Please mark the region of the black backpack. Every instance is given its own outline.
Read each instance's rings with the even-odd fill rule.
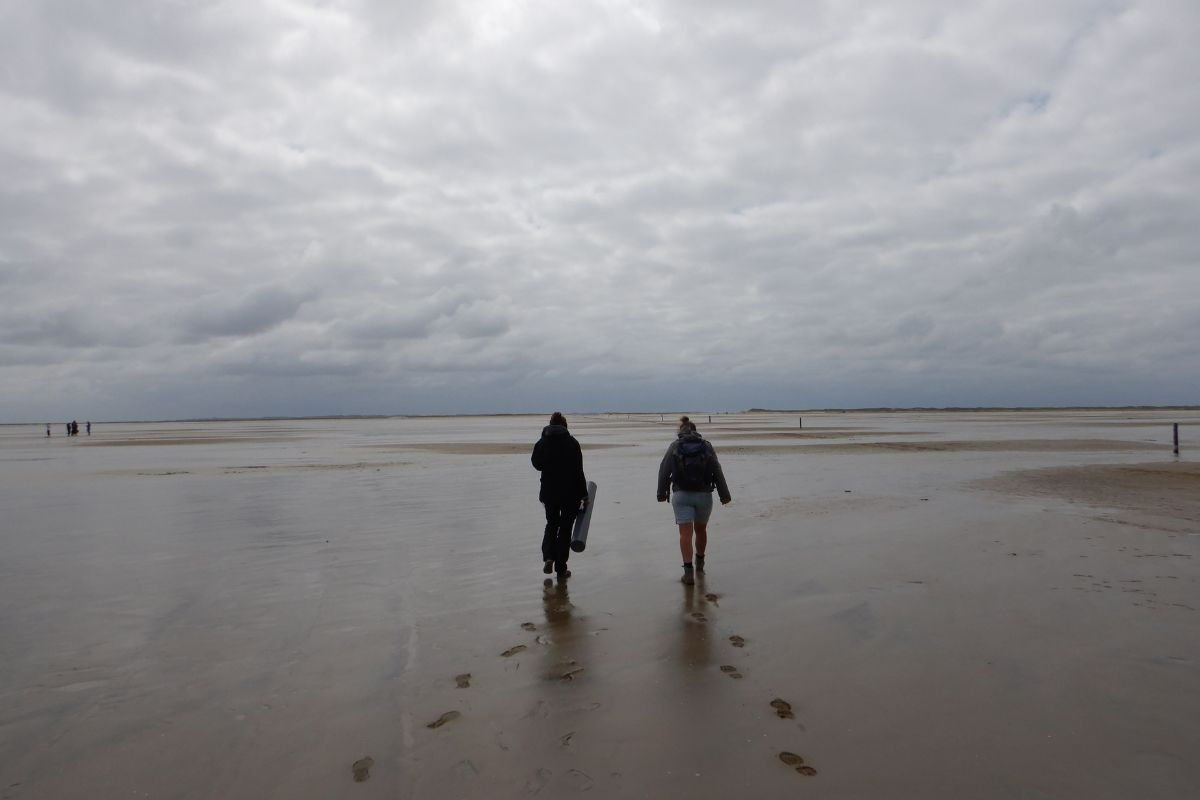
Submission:
[[[689,491],[712,491],[712,472],[708,449],[704,441],[680,441],[675,453],[674,477],[679,489]]]

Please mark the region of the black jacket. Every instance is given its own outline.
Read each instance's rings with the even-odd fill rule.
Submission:
[[[587,496],[586,479],[583,471],[581,447],[576,439],[570,435],[566,427],[561,425],[549,425],[543,429],[541,437],[534,446],[531,458],[533,466],[542,473],[539,500],[544,503],[552,503],[563,505],[579,501]]]

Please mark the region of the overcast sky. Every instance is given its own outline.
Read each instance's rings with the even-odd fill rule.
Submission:
[[[0,421],[274,415],[900,406],[1200,404],[1200,4],[1193,0],[1044,0],[836,2],[444,2],[373,0],[0,0]]]

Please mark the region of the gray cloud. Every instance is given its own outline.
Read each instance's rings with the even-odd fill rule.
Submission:
[[[230,4],[18,0],[0,7],[0,183],[0,406],[9,419],[88,414],[94,418],[584,408],[1166,403],[1197,402],[1199,296],[1200,114],[1193,99],[1200,54],[1188,39],[1200,9],[1185,0],[1072,0],[953,6],[931,1],[820,4],[679,2],[498,5],[364,0]]]
[[[210,337],[245,337],[265,332],[293,318],[307,298],[302,295],[277,287],[262,287],[242,296],[232,297],[224,296],[203,301],[191,310],[184,313],[180,323],[183,341],[193,342]]]

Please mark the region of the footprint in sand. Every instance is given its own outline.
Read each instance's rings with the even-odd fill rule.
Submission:
[[[536,625],[531,622],[522,623],[520,627],[524,630],[528,631],[532,631],[536,630]]]
[[[560,678],[567,681],[574,680],[579,674],[583,672],[585,668],[581,666],[571,666],[560,675]]]
[[[444,713],[432,722],[427,724],[426,727],[431,729],[435,729],[440,727],[451,721],[460,717],[461,713],[457,711],[449,711]]]
[[[713,593],[709,593],[704,595],[705,600],[716,605],[720,595]]]
[[[455,677],[457,688],[469,688],[470,685],[471,673],[464,673],[456,676]]]
[[[733,679],[741,679],[743,676],[738,672],[736,667],[731,665],[721,665],[719,669]]]
[[[778,754],[779,760],[786,765],[795,769],[795,771],[804,776],[814,776],[818,773],[814,768],[805,764],[802,757],[794,753],[783,751]]]
[[[563,747],[569,747],[571,739],[575,736],[575,732],[573,731],[559,738],[560,744]]]
[[[689,615],[698,622],[707,622],[707,618],[703,614],[699,612],[693,612]]]
[[[585,792],[590,790],[593,786],[594,781],[590,775],[578,769],[572,769],[567,772],[571,779],[576,785],[576,789],[580,792]]]
[[[543,700],[538,700],[534,707],[523,718],[527,719],[537,717],[544,719],[549,717],[550,711],[550,706]]]
[[[539,768],[535,773],[533,777],[528,780],[525,787],[527,792],[534,795],[538,794],[545,786],[553,774],[550,770],[543,768]]]
[[[743,637],[737,635],[729,636],[729,642],[735,647],[741,648],[745,646],[745,641]]]
[[[518,653],[525,650],[527,646],[521,644],[511,647],[500,654],[504,657],[509,657]]]
[[[369,779],[369,772],[374,763],[373,757],[368,756],[354,762],[352,765],[353,781],[358,782],[363,782]]]
[[[791,705],[787,701],[777,698],[770,702],[771,707],[775,709],[777,716],[782,719],[794,719],[794,714]]]

